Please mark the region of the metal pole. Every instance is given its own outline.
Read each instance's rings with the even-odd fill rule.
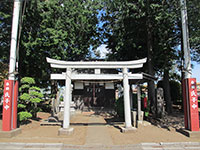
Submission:
[[[9,69],[9,80],[14,80],[15,78],[14,71],[15,73],[16,61],[16,55],[17,39],[18,29],[20,9],[21,5],[21,0],[15,0],[14,3],[13,15],[12,26],[11,42],[10,52],[10,56]]]
[[[197,108],[194,106],[198,106],[197,95],[196,90],[196,80],[195,78],[191,78],[192,71],[191,70],[191,59],[190,52],[189,39],[188,24],[187,11],[186,0],[180,0],[181,8],[182,26],[183,39],[184,57],[184,65],[185,69],[184,86],[184,108],[185,114],[184,112],[185,118],[185,127],[191,131],[199,131],[199,116],[198,107]]]
[[[188,25],[187,10],[186,4],[186,0],[180,0],[181,10],[182,27],[183,42],[184,56],[184,68],[185,74],[184,79],[190,78],[192,73],[191,72],[191,58],[190,53],[189,38]]]

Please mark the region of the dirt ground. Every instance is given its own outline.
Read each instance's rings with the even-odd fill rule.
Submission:
[[[31,123],[19,126],[22,130],[22,133],[15,137],[9,138],[0,138],[0,142],[18,142],[37,143],[61,143],[77,145],[83,145],[85,142],[86,133],[87,127],[85,126],[74,126],[74,131],[73,135],[67,136],[58,136],[58,131],[60,127],[61,126],[40,126],[40,124],[43,120],[43,119],[46,120],[50,115],[49,113],[45,113],[42,112],[38,113],[38,118],[42,118],[39,121],[31,120]],[[76,115],[76,116],[71,118],[71,122],[74,123],[80,122],[82,123],[87,122],[88,118],[88,116]],[[2,120],[0,120],[0,129],[2,125]]]
[[[175,131],[169,131],[165,129],[161,128],[159,128],[153,125],[148,125],[150,126],[142,126],[133,133],[126,133],[128,134],[120,133],[121,132],[117,129],[112,127],[109,127],[109,131],[113,140],[113,143],[116,145],[120,145],[135,144],[153,142],[192,142],[200,142],[200,139],[191,139]]]
[[[38,117],[42,119],[38,121],[32,120],[31,119],[31,123],[25,125],[21,125],[22,133],[16,137],[8,138],[0,138],[0,142],[16,142],[39,143],[62,143],[76,145],[84,145],[86,140],[87,134],[87,130],[90,125],[88,121],[91,116],[91,113],[82,113],[74,115],[71,118],[72,127],[74,128],[74,133],[69,136],[58,136],[58,130],[61,126],[39,126],[43,119],[47,119],[51,114],[39,112]],[[136,144],[144,142],[200,142],[200,139],[189,138],[179,133],[172,127],[167,128],[164,126],[154,123],[153,124],[144,126],[144,125],[140,126],[134,133],[121,133],[117,125],[113,122],[111,122],[115,125],[109,124],[106,125],[114,145]],[[0,130],[2,125],[2,121],[0,119]],[[101,117],[110,118],[107,116],[101,115]],[[170,120],[166,120],[169,122],[170,124]],[[95,137],[95,132],[94,135]]]

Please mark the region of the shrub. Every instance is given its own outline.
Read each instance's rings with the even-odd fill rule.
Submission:
[[[19,116],[19,120],[20,122],[25,121],[31,118],[32,116],[32,114],[28,112],[24,111],[18,113]]]
[[[19,114],[19,119],[20,121],[24,121],[32,117],[32,118],[36,118],[37,116],[37,112],[38,112],[42,109],[38,108],[38,104],[42,101],[43,95],[40,91],[40,88],[35,86],[34,87],[35,81],[33,78],[29,77],[25,77],[21,79],[21,85],[19,89],[20,93],[18,105],[19,111],[18,116]]]

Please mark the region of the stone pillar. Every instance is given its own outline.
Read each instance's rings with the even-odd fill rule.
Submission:
[[[131,116],[130,101],[130,95],[129,91],[130,89],[128,81],[128,72],[127,68],[123,68],[123,79],[124,95],[124,104],[125,120],[125,128],[130,128],[132,127],[131,120]]]
[[[71,68],[67,68],[66,73],[65,87],[64,102],[64,114],[63,127],[64,129],[69,128],[70,124],[70,110],[71,94]]]

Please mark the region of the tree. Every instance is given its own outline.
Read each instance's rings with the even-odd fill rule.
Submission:
[[[146,22],[147,38],[147,56],[148,60],[147,63],[148,69],[148,73],[152,76],[156,75],[155,74],[155,72],[153,64],[153,53],[154,55],[153,48],[153,33],[154,29],[153,27],[152,16],[150,6],[151,5],[149,0],[147,0],[147,5],[146,3],[147,10],[146,15],[147,13],[146,18]],[[150,110],[153,114],[155,117],[157,109],[157,104],[155,96],[155,85],[154,81],[149,81],[148,84],[148,97],[150,101]]]
[[[29,77],[25,77],[21,79],[21,87],[19,88],[20,94],[18,103],[19,113],[18,112],[20,121],[27,120],[27,119],[32,117],[33,118],[37,118],[37,112],[41,111],[40,110],[40,109],[37,105],[41,102],[42,102],[43,95],[40,91],[40,88],[35,86],[35,80],[33,78]]]
[[[142,8],[143,4],[138,2],[128,2],[127,0],[123,1],[119,0],[114,1],[110,0],[105,0],[104,4],[106,13],[104,13],[102,17],[102,21],[104,22],[102,29],[104,33],[104,38],[108,40],[104,43],[108,45],[108,50],[109,48],[111,52],[109,55],[109,59],[116,60],[129,60],[143,58],[145,57],[147,53],[146,49],[147,45],[143,43],[146,43],[147,39],[145,39],[145,18],[143,13],[139,13],[139,11],[143,11]]]
[[[3,1],[1,1],[0,4],[0,52],[1,50],[0,55],[0,61],[4,63],[8,63],[9,61],[9,52],[11,37],[11,31],[12,15],[12,9],[13,5],[14,4]]]
[[[154,54],[154,67],[156,71],[156,72],[160,72],[163,77],[164,97],[166,101],[166,109],[168,113],[172,113],[172,106],[170,92],[169,75],[170,71],[178,58],[178,54],[176,48],[176,47],[179,43],[180,39],[179,36],[180,34],[177,28],[177,21],[180,16],[181,15],[177,15],[177,9],[179,5],[180,4],[175,1],[171,0],[172,1],[163,1],[158,5],[159,11],[158,10],[155,18],[156,22],[156,24],[154,30],[156,30],[155,35],[158,38],[154,38],[155,41],[156,39],[156,45],[154,45],[155,50],[153,54]]]
[[[106,43],[111,53],[108,55],[110,59],[127,60],[137,59],[147,57],[148,61],[144,71],[148,73],[153,76],[157,73],[161,72],[161,76],[165,72],[167,78],[167,74],[177,58],[177,54],[175,47],[179,44],[179,40],[177,28],[177,8],[178,4],[176,0],[164,1],[143,1],[145,0],[131,1],[127,0],[123,1],[119,0],[115,1],[109,0],[105,0],[106,12],[103,17],[104,25],[103,27],[105,32],[104,35],[107,39]],[[155,86],[154,82],[150,81],[148,85],[149,97],[151,103],[151,109],[152,113],[156,113]],[[169,86],[166,86],[165,94],[169,92]],[[168,85],[170,79],[166,78],[166,85]],[[168,97],[169,102],[170,105],[170,98]]]
[[[31,76],[35,78],[37,84],[42,83],[43,86],[48,86],[49,75],[51,71],[46,61],[46,57],[65,60],[83,60],[89,58],[91,49],[95,49],[100,43],[98,39],[99,35],[97,31],[98,16],[98,10],[101,6],[99,2],[91,0],[57,1],[58,0],[45,1],[35,0],[33,1],[26,1],[26,8],[22,19],[23,21],[21,33],[19,53],[19,75],[22,77],[27,76]],[[5,32],[1,32],[2,37],[2,41],[6,41],[10,41],[10,29],[7,28],[11,26],[11,15],[8,16],[8,13],[12,15],[12,9],[10,9],[9,3],[3,2],[4,6],[0,7],[0,13],[5,14],[2,18],[2,22],[0,28],[1,31],[5,30],[9,32],[7,35]],[[8,62],[9,56],[9,42],[7,42],[8,44],[5,45],[5,53],[0,58],[1,59],[5,58],[5,61]]]
[[[187,6],[188,18],[188,25],[189,31],[190,43],[191,51],[192,55],[191,55],[193,59],[194,60],[198,62],[200,62],[199,56],[200,54],[200,43],[199,45],[200,41],[200,19],[199,21],[200,15],[200,4],[198,0],[191,0],[186,2]]]

